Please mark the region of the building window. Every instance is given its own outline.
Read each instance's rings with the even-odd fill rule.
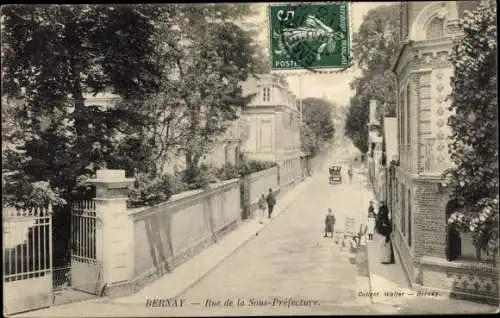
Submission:
[[[411,192],[409,188],[408,193],[408,245],[411,246],[412,242],[412,203]]]
[[[405,187],[402,183],[401,186],[401,230],[403,235],[406,236],[406,204],[405,200],[406,194]]]
[[[447,236],[446,253],[448,261],[459,260],[464,260],[477,261],[476,247],[474,246],[473,241],[472,233],[470,232],[459,231],[455,228],[454,224],[448,224],[447,227]],[[457,211],[459,209],[459,205],[456,200],[451,200],[447,203],[445,211],[447,225],[449,219],[453,212]],[[491,260],[491,256],[486,255],[480,258],[484,260],[489,261]]]
[[[263,93],[262,96],[264,102],[269,102],[271,101],[271,97],[270,92],[271,92],[269,87],[264,87],[262,93]]]
[[[426,39],[430,40],[443,38],[444,36],[444,19],[437,17],[435,17],[428,25],[426,29]]]
[[[405,96],[404,91],[401,91],[400,98],[400,118],[399,122],[400,126],[400,144],[404,145],[406,143],[405,136],[405,115],[406,111],[405,104],[406,99]]]
[[[406,100],[405,102],[406,106],[406,110],[407,112],[405,118],[406,116],[406,125],[405,129],[407,134],[406,138],[407,142],[407,144],[411,144],[411,107],[412,107],[410,98],[411,90],[410,84],[408,84],[406,88],[406,92],[405,94]]]
[[[226,145],[224,148],[225,160],[225,164],[229,163],[229,145]]]

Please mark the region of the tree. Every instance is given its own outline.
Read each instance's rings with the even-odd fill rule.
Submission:
[[[345,134],[352,140],[354,145],[362,152],[368,151],[368,133],[366,125],[368,123],[369,101],[374,98],[378,104],[377,115],[382,124],[384,116],[395,116],[395,109],[397,98],[396,78],[391,69],[397,53],[399,44],[399,8],[397,4],[378,7],[369,11],[360,27],[359,31],[353,36],[353,54],[358,66],[362,71],[362,75],[351,82],[351,88],[355,90],[355,95],[351,98],[345,126]]]
[[[484,2],[472,12],[467,12],[460,22],[464,35],[453,47],[452,60],[454,67],[454,75],[452,79],[452,103],[450,109],[453,113],[448,122],[452,130],[453,141],[448,148],[456,167],[443,173],[453,188],[453,198],[463,207],[451,216],[448,222],[457,224],[464,230],[472,232],[476,246],[488,252],[496,252],[498,248],[498,193],[499,189],[498,172],[498,126],[497,69],[496,60],[497,54],[496,3]]]
[[[145,5],[135,6],[115,6],[63,5],[33,6],[16,5],[4,7],[2,11],[3,25],[2,62],[2,97],[8,100],[20,100],[12,111],[10,120],[16,121],[22,134],[21,142],[16,145],[17,151],[9,150],[5,156],[7,160],[3,165],[17,172],[6,180],[7,191],[12,201],[18,201],[23,190],[19,186],[41,181],[48,181],[52,189],[67,198],[76,184],[78,176],[90,172],[105,161],[113,161],[116,142],[115,136],[117,131],[128,134],[143,123],[140,111],[136,110],[134,101],[157,85],[157,77],[149,59],[152,50],[151,35],[153,31],[152,17],[156,14],[153,8]],[[85,105],[85,94],[109,91],[122,97],[122,102],[118,106],[103,109],[90,105]]]
[[[252,97],[243,95],[239,84],[251,74],[256,72],[259,65],[257,47],[249,34],[234,23],[238,18],[251,13],[250,5],[214,4],[197,5],[180,5],[172,6],[160,17],[158,33],[164,44],[166,50],[157,54],[156,62],[161,69],[163,86],[152,95],[153,105],[158,108],[158,113],[162,118],[159,125],[153,129],[157,138],[151,140],[157,149],[165,149],[165,145],[182,152],[185,157],[188,172],[187,179],[194,178],[197,172],[200,159],[214,144],[218,136],[224,132],[229,122],[237,118],[239,110],[246,106]],[[167,130],[172,134],[179,131],[184,132],[180,135],[168,136],[164,134]],[[160,158],[165,158],[166,152],[158,151]],[[163,132],[157,133],[158,129]]]
[[[332,141],[334,137],[335,129],[333,122],[333,111],[337,106],[324,99],[318,98],[307,98],[302,101],[303,123],[301,131],[301,135],[302,151],[311,154],[313,157],[323,146]]]

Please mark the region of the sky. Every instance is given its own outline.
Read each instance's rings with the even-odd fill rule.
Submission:
[[[350,89],[349,83],[356,77],[360,75],[360,71],[354,66],[349,69],[341,72],[322,74],[310,74],[306,71],[302,73],[302,97],[325,97],[336,102],[342,106],[347,106],[349,102],[350,97],[354,95],[354,91]],[[358,30],[363,20],[364,15],[370,10],[379,6],[388,5],[392,2],[351,2],[350,9],[351,24],[353,29],[353,33]],[[259,6],[259,14],[252,18],[253,21],[265,26],[259,35],[257,41],[268,50],[268,44],[267,9],[268,3],[260,3],[254,5]],[[300,93],[299,76],[295,75],[289,75],[287,79],[294,94],[300,97]]]

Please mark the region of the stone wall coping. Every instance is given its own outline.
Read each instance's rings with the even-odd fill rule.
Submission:
[[[113,189],[118,188],[126,188],[130,186],[135,180],[134,178],[127,178],[123,179],[110,180],[98,179],[89,179],[87,182],[103,188]]]
[[[451,268],[461,269],[465,269],[473,271],[486,272],[499,273],[499,268],[495,267],[491,264],[475,262],[474,261],[462,260],[449,261],[445,259],[436,257],[426,256],[422,256],[420,259],[420,263],[423,265],[431,265],[444,267]]]
[[[116,197],[108,198],[96,197],[91,200],[98,201],[125,201],[129,198],[127,196],[124,196],[120,197]]]
[[[186,191],[186,193],[180,193],[171,197],[169,200],[152,206],[128,209],[128,214],[133,220],[140,219],[148,215],[158,213],[167,209],[171,210],[177,207],[185,204],[190,201],[197,201],[203,198],[210,196],[214,194],[223,192],[232,187],[238,184],[239,179],[232,179],[230,180],[224,181],[216,184],[215,187],[207,190],[201,190]]]

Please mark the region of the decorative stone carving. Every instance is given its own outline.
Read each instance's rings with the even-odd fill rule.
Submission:
[[[445,145],[443,144],[439,144],[437,147],[437,148],[439,151],[443,151],[445,149]]]
[[[498,296],[497,290],[498,290],[497,284],[493,278],[489,277],[481,277],[477,275],[455,274],[453,278],[453,284],[452,288],[456,289],[458,291],[462,291],[482,295],[486,295],[492,297]]]
[[[444,110],[443,107],[439,107],[437,110],[437,114],[441,116],[444,114]]]
[[[437,86],[437,88],[438,92],[439,92],[443,91],[444,87],[443,84],[439,83]]]
[[[447,61],[448,57],[448,56],[447,52],[440,52],[439,51],[438,56],[440,60],[440,61],[444,62]]]
[[[424,57],[424,61],[426,64],[430,64],[432,61],[432,55],[430,54],[426,54]]]
[[[438,120],[437,123],[438,127],[443,127],[444,123],[444,118],[443,120],[442,118]]]
[[[442,71],[438,71],[436,74],[436,77],[441,80],[443,77],[443,72]]]
[[[445,137],[445,136],[444,132],[440,131],[439,131],[437,135],[438,138],[440,139],[444,139]]]

